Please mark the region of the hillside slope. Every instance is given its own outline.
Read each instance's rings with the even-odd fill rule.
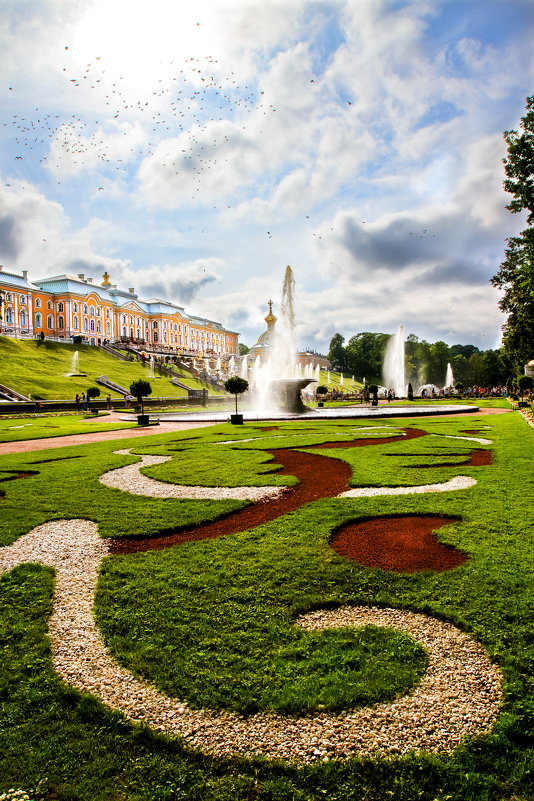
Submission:
[[[186,390],[175,386],[168,377],[148,378],[148,368],[137,362],[126,362],[115,358],[93,346],[65,344],[55,342],[35,340],[17,340],[0,336],[0,383],[36,400],[73,399],[76,393],[81,394],[90,386],[97,386],[97,376],[105,375],[116,384],[128,388],[133,381],[143,378],[151,383],[153,396],[179,398],[188,396]],[[210,394],[214,394],[212,388],[193,377],[188,373],[184,373],[184,383],[194,389],[208,389]],[[79,358],[79,370],[88,376],[67,376],[72,370],[73,355],[77,350]],[[101,396],[106,396],[109,392],[101,386]],[[121,398],[119,394],[111,391],[112,398]]]

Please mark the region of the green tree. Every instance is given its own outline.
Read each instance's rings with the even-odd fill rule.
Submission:
[[[380,333],[366,332],[362,332],[351,337],[345,350],[346,354],[346,369],[354,375],[373,379],[381,377],[384,357],[389,335]]]
[[[344,345],[345,339],[341,334],[337,333],[331,339],[329,350],[328,357],[333,369],[343,371],[346,369],[346,355]]]
[[[149,382],[143,379],[138,380],[133,382],[130,386],[130,392],[138,401],[141,405],[141,413],[144,414],[143,402],[143,398],[151,394],[152,390],[151,386]]]
[[[249,353],[250,349],[250,348],[243,343],[239,343],[239,356],[243,356]]]
[[[451,360],[451,354],[449,346],[444,341],[437,341],[430,346],[430,357],[428,382],[433,383],[439,387],[444,387],[447,370],[447,365]]]
[[[526,115],[521,118],[520,131],[513,130],[503,133],[508,146],[508,157],[504,159],[506,177],[503,186],[513,196],[506,208],[513,213],[526,212],[527,228],[518,235],[508,239],[503,263],[491,282],[504,293],[498,305],[507,315],[507,321],[503,328],[503,348],[507,357],[518,371],[531,358],[534,347],[534,164],[534,95],[526,98]]]

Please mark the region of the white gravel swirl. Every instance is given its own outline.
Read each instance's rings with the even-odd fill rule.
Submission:
[[[223,500],[227,499],[260,501],[278,497],[288,488],[281,486],[267,486],[259,487],[253,486],[231,487],[202,487],[198,486],[173,484],[155,480],[142,475],[140,470],[144,467],[169,461],[172,457],[166,456],[142,455],[139,462],[109,471],[100,477],[100,482],[107,487],[124,491],[132,494],[160,498],[200,499]],[[130,449],[122,449],[114,452],[123,455],[130,455]]]
[[[0,549],[0,574],[23,562],[41,562],[56,569],[56,586],[49,628],[54,668],[69,685],[98,696],[104,704],[123,713],[128,720],[147,724],[154,729],[179,738],[211,755],[256,754],[306,762],[362,755],[388,755],[405,753],[411,750],[452,751],[465,736],[488,733],[497,716],[501,693],[501,675],[480,645],[453,626],[423,615],[399,610],[361,607],[314,612],[299,619],[296,624],[307,630],[371,625],[384,626],[405,632],[421,643],[428,653],[429,666],[416,690],[394,701],[359,710],[334,714],[322,713],[301,717],[263,713],[245,717],[233,713],[190,709],[185,701],[173,700],[131,674],[111,657],[93,619],[94,596],[101,559],[107,554],[107,544],[98,537],[97,525],[87,520],[54,521],[35,528],[12,545]]]
[[[373,487],[355,488],[341,493],[335,497],[342,498],[359,498],[381,496],[387,496],[430,493],[445,492],[466,489],[476,485],[476,480],[470,477],[464,476],[457,476],[447,482],[428,485],[413,486],[405,487]]]

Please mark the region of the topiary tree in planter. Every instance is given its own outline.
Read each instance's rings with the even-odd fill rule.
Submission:
[[[464,387],[464,386],[461,382],[457,382],[455,385],[456,392],[461,396],[463,395]]]
[[[368,386],[368,390],[372,398],[371,404],[374,406],[378,406],[378,385],[376,384],[369,384]]]
[[[95,386],[87,388],[87,398],[89,402],[94,398],[99,397],[101,393],[100,392],[100,388]],[[97,412],[96,408],[91,411]]]
[[[139,379],[131,384],[129,389],[131,394],[136,398],[141,407],[141,415],[143,418],[143,424],[148,424],[148,416],[144,416],[144,411],[143,398],[151,394],[152,394],[152,388],[149,382],[143,379]],[[140,421],[138,416],[138,423]]]
[[[239,394],[245,393],[249,386],[248,381],[238,376],[233,376],[226,381],[225,382],[224,387],[227,392],[235,395],[236,410],[235,415],[231,415],[231,422],[235,424],[242,424],[243,420],[243,416],[238,414],[237,398]]]
[[[316,396],[319,396],[319,400],[318,405],[323,407],[324,403],[321,397],[328,393],[328,389],[327,387],[323,385],[318,385],[315,390]]]
[[[408,385],[408,399],[409,401],[413,401],[414,397],[413,392],[413,388],[411,382]]]

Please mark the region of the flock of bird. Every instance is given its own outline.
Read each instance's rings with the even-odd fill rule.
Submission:
[[[190,179],[193,172],[197,178],[219,157],[224,158],[225,146],[229,144],[229,128],[225,126],[225,132],[212,123],[228,121],[246,131],[248,115],[269,115],[276,109],[264,102],[263,93],[246,84],[240,85],[233,71],[219,79],[215,74],[220,72],[218,61],[212,57],[190,58],[182,64],[162,64],[162,73],[174,75],[168,79],[158,79],[147,96],[134,96],[132,82],[128,76],[108,77],[101,57],[97,56],[77,75],[68,67],[62,67],[65,83],[77,92],[87,90],[94,94],[87,102],[87,108],[100,109],[99,114],[73,113],[66,117],[35,106],[32,116],[16,114],[3,127],[11,126],[17,148],[15,160],[20,161],[30,158],[58,170],[65,168],[75,173],[80,168],[99,166],[127,173],[127,162],[152,156],[156,152],[161,167],[173,169],[177,176],[183,169]],[[71,97],[65,85],[65,102],[79,108],[81,98]],[[169,143],[166,151],[160,145],[164,142]],[[125,138],[124,146],[120,146],[120,138]],[[16,87],[9,87],[10,92],[16,92]]]

